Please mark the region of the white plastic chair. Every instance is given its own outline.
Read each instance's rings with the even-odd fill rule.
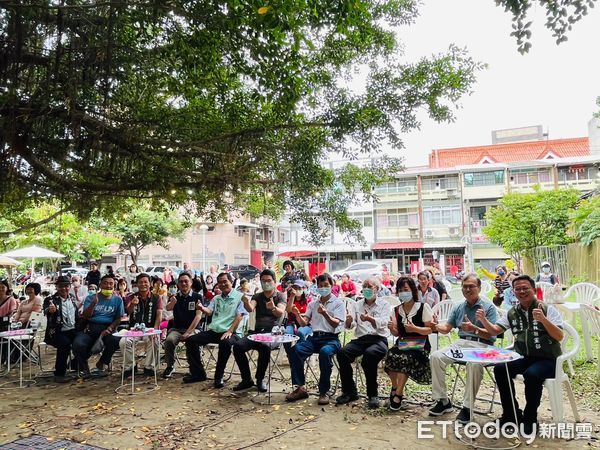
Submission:
[[[554,286],[553,284],[547,282],[539,281],[540,282],[536,282],[536,288],[540,289],[542,293],[542,297],[545,302],[549,303],[553,303],[555,302],[551,301],[551,296],[552,298],[551,292],[553,292]]]
[[[436,315],[439,323],[447,322],[451,311],[457,302],[451,300],[447,300],[437,303],[432,309],[432,314]],[[428,336],[431,347],[431,352],[438,350],[439,346],[439,333],[432,333]],[[443,336],[450,338],[449,334]]]
[[[582,305],[582,312],[587,321],[589,326],[589,330],[591,334],[597,337],[598,345],[597,375],[600,377],[600,311],[595,306],[591,305]]]
[[[485,280],[482,280],[481,283],[481,294],[482,296],[487,298],[487,295],[492,291],[493,287],[492,283],[489,282]]]
[[[381,297],[381,298],[389,303],[392,308],[392,309],[399,305],[400,303],[399,299],[397,297],[393,296],[383,296],[385,297]]]
[[[564,421],[563,387],[565,388],[573,413],[576,422],[580,422],[580,417],[578,411],[576,401],[572,389],[569,377],[564,371],[563,366],[565,362],[573,359],[580,349],[580,338],[576,330],[569,324],[564,322],[563,327],[564,337],[561,343],[562,353],[556,360],[555,378],[545,380],[544,385],[548,390],[553,419],[554,423],[560,423]],[[572,349],[567,352],[567,343],[570,337],[573,341]],[[523,379],[522,375],[518,375],[517,378]]]
[[[567,290],[565,294],[565,299],[568,299],[573,293],[575,296],[575,301],[581,305],[587,304],[588,305],[593,305],[596,301],[600,299],[600,288],[592,283],[583,282],[585,283],[576,283]],[[592,360],[593,358],[590,333],[586,316],[583,315],[582,309],[579,309],[581,319],[582,331],[586,352],[587,360]]]

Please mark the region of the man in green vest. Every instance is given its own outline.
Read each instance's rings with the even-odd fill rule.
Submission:
[[[500,419],[500,425],[507,423],[523,423],[523,433],[527,435],[537,432],[537,410],[540,404],[544,381],[555,376],[556,360],[561,353],[560,343],[563,338],[563,321],[557,309],[536,299],[535,281],[526,274],[514,278],[512,286],[519,303],[510,309],[507,314],[495,324],[490,323],[481,312],[477,310],[477,317],[489,334],[496,335],[510,329],[514,337],[514,350],[523,356],[523,358],[509,363],[496,365],[494,369],[495,378],[501,398],[503,413]],[[518,374],[522,374],[524,378],[526,405],[523,411],[519,409],[515,394],[513,379]]]
[[[126,310],[129,317],[129,328],[131,329],[137,324],[143,324],[148,328],[160,329],[160,325],[162,318],[162,311],[164,308],[162,297],[151,292],[151,280],[149,275],[145,273],[137,274],[136,281],[139,292],[129,295]],[[135,369],[132,360],[132,353],[135,342],[147,342],[146,355],[143,374],[147,376],[153,376],[155,367],[155,356],[158,356],[158,351],[159,339],[157,335],[151,337],[147,337],[142,340],[131,338],[121,338],[119,344],[123,358],[124,373],[125,377],[129,377]]]

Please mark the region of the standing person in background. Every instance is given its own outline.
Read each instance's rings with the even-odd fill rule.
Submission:
[[[80,279],[79,275],[73,275],[71,278],[71,287],[70,292],[74,297],[80,313],[82,311],[83,303],[88,294],[88,287],[82,285]]]
[[[167,285],[168,285],[173,281],[173,277],[171,269],[169,267],[165,267],[163,270],[162,277],[163,282]]]
[[[552,273],[551,266],[549,262],[545,261],[546,262],[542,262],[541,268],[541,272],[537,275],[535,281],[538,282],[546,282],[554,285],[560,282],[558,276]]]
[[[136,281],[139,274],[139,270],[138,266],[134,263],[132,263],[129,267],[127,272],[124,277],[126,279],[129,286],[133,286]]]
[[[504,300],[504,291],[511,287],[510,283],[508,279],[508,274],[507,270],[505,266],[500,265],[496,267],[496,273],[497,275],[494,281],[494,284],[496,291],[495,295],[493,299],[493,303],[497,306],[501,306]]]
[[[94,262],[90,264],[90,271],[86,274],[85,281],[88,286],[92,284],[99,287],[100,283],[101,274],[98,268],[98,264]]]
[[[418,281],[418,288],[419,302],[426,303],[432,308],[438,303],[440,302],[440,296],[437,290],[431,287],[431,276],[430,272],[425,270],[426,271],[419,272],[417,277]]]
[[[288,289],[292,284],[295,280],[299,278],[297,274],[295,273],[294,268],[294,263],[290,260],[286,260],[283,265],[284,274],[280,280],[281,287],[284,291]]]
[[[107,275],[108,275],[114,279],[116,279],[116,275],[114,271],[112,266],[110,265],[109,265],[106,267],[107,271]]]

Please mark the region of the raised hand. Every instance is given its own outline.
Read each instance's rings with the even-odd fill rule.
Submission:
[[[418,332],[418,327],[415,326],[412,322],[408,321],[404,324],[405,330],[410,333]]]
[[[543,322],[544,321],[546,317],[544,314],[543,310],[539,307],[533,309],[533,319],[539,322]]]
[[[361,313],[360,316],[361,321],[365,322],[368,321],[370,317],[369,314],[363,313]]]
[[[57,309],[56,305],[54,305],[53,301],[51,298],[50,303],[48,308],[48,312],[52,314],[56,313]]]
[[[481,308],[476,311],[476,319],[482,323],[483,323],[487,320],[485,315],[485,311]]]
[[[132,300],[132,304],[134,305],[138,305],[139,304],[139,300],[138,296],[134,296]]]
[[[324,307],[322,303],[319,303],[318,308],[318,313],[325,315],[327,312],[326,308]]]
[[[465,314],[461,328],[463,331],[470,332],[474,332],[475,328],[475,327],[470,321],[467,315]]]
[[[271,298],[267,301],[266,306],[268,310],[272,310],[275,309],[275,305],[272,298]]]
[[[387,325],[389,330],[392,331],[396,329],[396,325],[394,321],[393,320],[389,320],[391,321],[388,321],[388,325]]]

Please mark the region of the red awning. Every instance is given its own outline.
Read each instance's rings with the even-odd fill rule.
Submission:
[[[402,241],[404,242],[379,242],[372,245],[372,250],[387,250],[408,249],[419,249],[423,248],[423,241],[418,241],[408,242]]]
[[[296,257],[294,258],[302,257],[306,257],[314,255],[318,253],[316,251],[308,250],[297,250],[293,251],[288,251],[281,253],[278,254],[278,256],[285,257]]]

